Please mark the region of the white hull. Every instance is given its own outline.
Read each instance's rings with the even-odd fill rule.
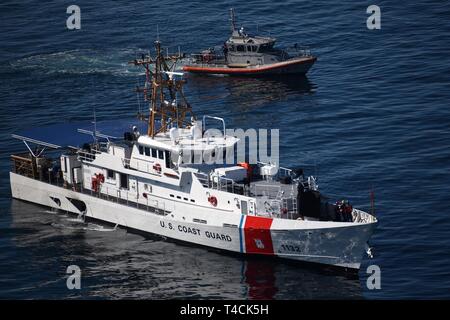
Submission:
[[[82,193],[29,178],[10,172],[12,196],[15,198],[74,213],[80,214],[79,209],[66,198],[81,200],[86,204],[86,216],[92,218],[181,241],[239,253],[269,255],[294,260],[318,263],[355,269],[359,268],[366,244],[377,222],[360,223],[306,221],[259,217],[215,210],[187,203],[172,201],[172,211],[165,215],[99,198],[94,195]],[[59,198],[60,205],[51,198]]]

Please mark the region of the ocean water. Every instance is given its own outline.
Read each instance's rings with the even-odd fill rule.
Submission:
[[[76,1],[81,9],[81,30],[66,30],[66,8],[73,2],[6,1],[0,4],[0,283],[0,298],[26,299],[47,298],[103,298],[164,299],[168,298],[305,299],[397,299],[450,298],[450,212],[449,208],[450,183],[450,5],[449,1],[338,1],[221,1]],[[240,258],[202,248],[177,244],[93,223],[83,223],[61,212],[53,212],[39,206],[11,199],[8,174],[10,154],[24,150],[24,145],[9,136],[13,131],[41,125],[91,119],[94,105],[99,119],[113,119],[132,116],[138,108],[134,87],[142,79],[140,70],[126,64],[141,52],[151,50],[156,37],[172,49],[190,52],[222,43],[229,36],[228,9],[235,7],[239,24],[244,24],[249,31],[265,31],[277,37],[280,46],[296,42],[309,47],[319,59],[305,78],[294,77],[269,79],[187,76],[186,94],[197,114],[214,114],[225,118],[229,126],[245,128],[280,128],[281,161],[284,166],[302,165],[309,173],[317,173],[322,191],[338,198],[344,196],[363,209],[369,209],[369,192],[373,187],[379,225],[370,242],[375,257],[365,259],[357,278],[274,260]],[[82,290],[66,289],[66,267],[76,263],[82,270]],[[366,8],[373,3],[381,7],[381,30],[368,30]],[[381,268],[381,290],[368,290],[366,267],[374,263]]]

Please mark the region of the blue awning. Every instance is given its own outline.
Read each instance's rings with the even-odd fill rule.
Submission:
[[[74,147],[81,147],[84,143],[93,142],[93,137],[94,125],[92,121],[85,121],[83,122],[77,122],[57,124],[39,127],[34,127],[12,134],[12,137],[24,141],[55,149],[59,148]],[[125,132],[132,131],[132,127],[136,126],[139,132],[144,133],[147,126],[145,122],[141,121],[135,118],[101,121],[97,121],[96,126],[97,138],[113,140],[123,139]]]

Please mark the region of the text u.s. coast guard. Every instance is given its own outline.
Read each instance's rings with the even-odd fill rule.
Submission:
[[[204,231],[204,233],[199,229],[198,228],[190,227],[183,225],[176,225],[176,226],[170,222],[159,221],[162,228],[167,228],[170,230],[175,230],[179,232],[200,236],[205,236],[206,238],[220,240],[230,242],[232,241],[232,237],[227,234],[219,233],[218,232]]]

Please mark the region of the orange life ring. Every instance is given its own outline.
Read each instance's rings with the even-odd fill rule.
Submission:
[[[209,195],[208,200],[215,208],[217,206],[218,202],[216,197],[214,196],[210,196]]]
[[[104,175],[100,173],[101,174],[96,175],[97,177],[97,181],[98,179],[99,183],[104,183],[105,179]]]
[[[95,192],[99,191],[98,190],[98,181],[96,176],[94,176],[96,175],[92,176],[91,181],[91,189]]]
[[[95,174],[91,179],[91,189],[96,192],[98,192],[100,184],[104,183],[105,179],[104,175],[100,173],[99,174]]]

